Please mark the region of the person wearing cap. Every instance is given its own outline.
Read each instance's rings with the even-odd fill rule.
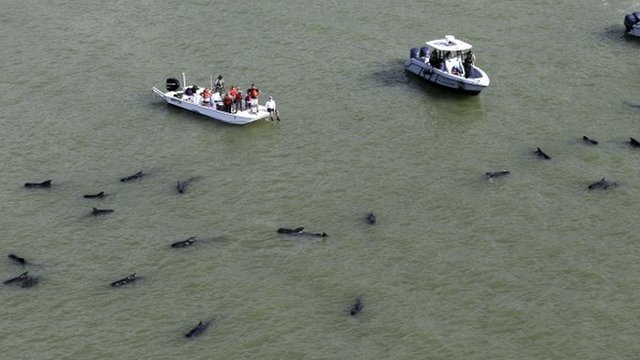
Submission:
[[[276,118],[280,122],[279,113],[277,109],[276,104],[277,103],[273,100],[272,96],[269,96],[267,102],[266,100],[265,106],[270,115],[271,121],[273,121],[273,115],[275,112]]]

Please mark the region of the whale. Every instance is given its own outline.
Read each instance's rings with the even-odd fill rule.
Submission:
[[[3,284],[12,284],[17,282],[19,283],[24,281],[30,277],[28,274],[28,271],[24,272],[18,276],[4,281]]]
[[[85,195],[82,197],[87,198],[103,198],[107,195],[102,191],[96,194],[91,194]]]
[[[28,182],[24,184],[24,187],[31,188],[49,188],[51,185],[51,181],[53,180],[45,180],[45,181],[38,183],[36,183]]]
[[[186,192],[187,185],[188,186],[194,181],[199,179],[201,177],[199,176],[195,176],[197,177],[192,177],[188,179],[182,181],[178,180],[176,184],[176,188],[177,192],[181,194],[185,192]]]
[[[94,207],[92,210],[92,215],[95,216],[101,215],[113,212],[115,211],[111,209],[99,209]]]
[[[135,174],[121,178],[120,181],[122,182],[126,182],[142,178],[145,174],[146,175],[143,171],[139,171],[135,173]]]
[[[186,181],[180,181],[178,180],[177,182],[176,189],[178,192],[179,193],[183,194],[186,190],[186,186],[187,188],[188,182]]]
[[[352,306],[350,310],[350,315],[353,316],[354,316],[358,314],[363,310],[364,306],[361,297],[357,297],[359,298],[356,298],[355,302]]]
[[[297,233],[303,231],[304,229],[304,227],[300,227],[298,228],[293,229],[283,228],[279,228],[277,231],[278,233],[285,234]]]
[[[118,287],[135,282],[137,280],[136,273],[133,273],[124,278],[122,278],[111,283],[111,286],[114,287]]]
[[[285,234],[293,236],[302,236],[323,237],[327,237],[328,235],[327,233],[323,232],[309,232],[304,230],[304,227],[300,227],[298,228],[293,229],[285,228],[279,228],[277,231],[278,233]]]
[[[510,174],[510,171],[504,170],[500,171],[490,172],[485,172],[485,176],[489,179],[491,180],[492,179],[506,176]]]
[[[376,216],[371,212],[366,216],[366,220],[368,224],[372,225],[376,224],[377,220]]]
[[[540,157],[546,160],[550,160],[551,158],[550,156],[545,153],[538,147],[537,146],[537,150],[533,152]]]
[[[185,240],[175,242],[171,244],[171,247],[174,248],[182,248],[187,247],[193,245],[196,241],[196,237],[190,237]]]
[[[592,145],[598,145],[599,143],[599,142],[586,136],[583,136],[582,139],[585,142]]]
[[[20,264],[21,265],[26,265],[27,263],[27,261],[25,259],[14,254],[9,254],[8,257],[12,260]]]
[[[188,331],[185,335],[186,338],[196,337],[202,334],[208,327],[210,323],[209,321],[207,322],[200,321],[195,327]]]
[[[598,188],[607,189],[617,186],[617,182],[607,181],[604,177],[594,182],[588,186],[588,189],[594,189]]]
[[[633,147],[640,147],[640,142],[637,141],[637,140],[632,137],[631,137],[629,141],[629,144]]]

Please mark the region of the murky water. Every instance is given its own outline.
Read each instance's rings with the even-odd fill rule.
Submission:
[[[483,1],[465,3],[401,1],[339,2],[98,2],[4,2],[0,14],[2,139],[0,197],[3,254],[16,253],[34,264],[23,268],[7,259],[0,261],[0,272],[5,280],[27,270],[41,281],[31,289],[2,286],[0,348],[6,358],[51,359],[141,358],[146,359],[634,359],[640,351],[638,214],[640,193],[640,153],[625,143],[631,137],[640,138],[637,77],[640,42],[622,37],[624,14],[640,10],[637,1],[589,1],[578,4],[537,1],[518,3]],[[223,74],[229,83],[245,88],[253,82],[278,101],[283,121],[231,127],[167,106],[152,97],[150,89],[185,71],[189,82],[208,85],[210,75]],[[492,85],[478,97],[461,96],[426,85],[402,71],[410,48],[450,33],[474,45],[478,64],[491,76]],[[328,238],[290,237],[275,233],[280,226],[328,232]],[[586,186],[603,176],[620,183],[615,189],[589,191]],[[200,321],[214,319],[210,327],[197,339],[182,336]],[[108,284],[134,272],[140,277],[134,285],[115,289]],[[193,236],[204,240],[184,249],[172,249],[169,244]],[[51,189],[24,189],[23,183],[53,179]],[[175,193],[175,182],[197,176],[184,195]],[[508,178],[486,181],[484,171],[510,170]],[[355,317],[348,315],[351,304],[361,295],[365,309]],[[148,176],[125,184],[118,179],[143,169]],[[544,162],[531,153],[539,146],[553,159]],[[92,207],[114,209],[114,213],[91,217]],[[596,147],[580,142],[583,134],[601,141]],[[371,227],[363,219],[372,210],[379,222]],[[101,191],[109,195],[101,200],[81,197]]]

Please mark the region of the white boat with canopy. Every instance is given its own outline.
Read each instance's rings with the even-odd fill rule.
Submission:
[[[265,106],[259,104],[248,108],[243,107],[235,111],[226,111],[212,100],[206,102],[204,95],[205,88],[199,87],[195,85],[185,87],[180,85],[180,82],[174,78],[168,78],[166,81],[166,92],[154,87],[152,89],[153,93],[165,100],[168,104],[200,114],[216,120],[231,124],[242,125],[254,122],[258,120],[266,119],[270,118],[270,114]],[[182,83],[187,84],[184,72],[182,75]],[[210,89],[214,88],[212,77]]]
[[[475,56],[472,51],[472,45],[458,39],[451,35],[446,35],[444,39],[439,39],[426,42],[426,46],[419,48],[411,48],[410,57],[405,64],[405,70],[414,74],[430,82],[443,86],[476,95],[491,84],[489,78],[484,71],[475,65]]]

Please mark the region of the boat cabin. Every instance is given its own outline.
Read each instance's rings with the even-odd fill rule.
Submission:
[[[444,39],[433,40],[425,43],[428,45],[420,50],[420,56],[424,57],[424,61],[433,67],[442,71],[450,74],[468,78],[472,78],[481,77],[482,75],[474,72],[472,66],[475,61],[475,56],[471,50],[472,46],[464,41],[457,39],[451,35],[446,35]]]

